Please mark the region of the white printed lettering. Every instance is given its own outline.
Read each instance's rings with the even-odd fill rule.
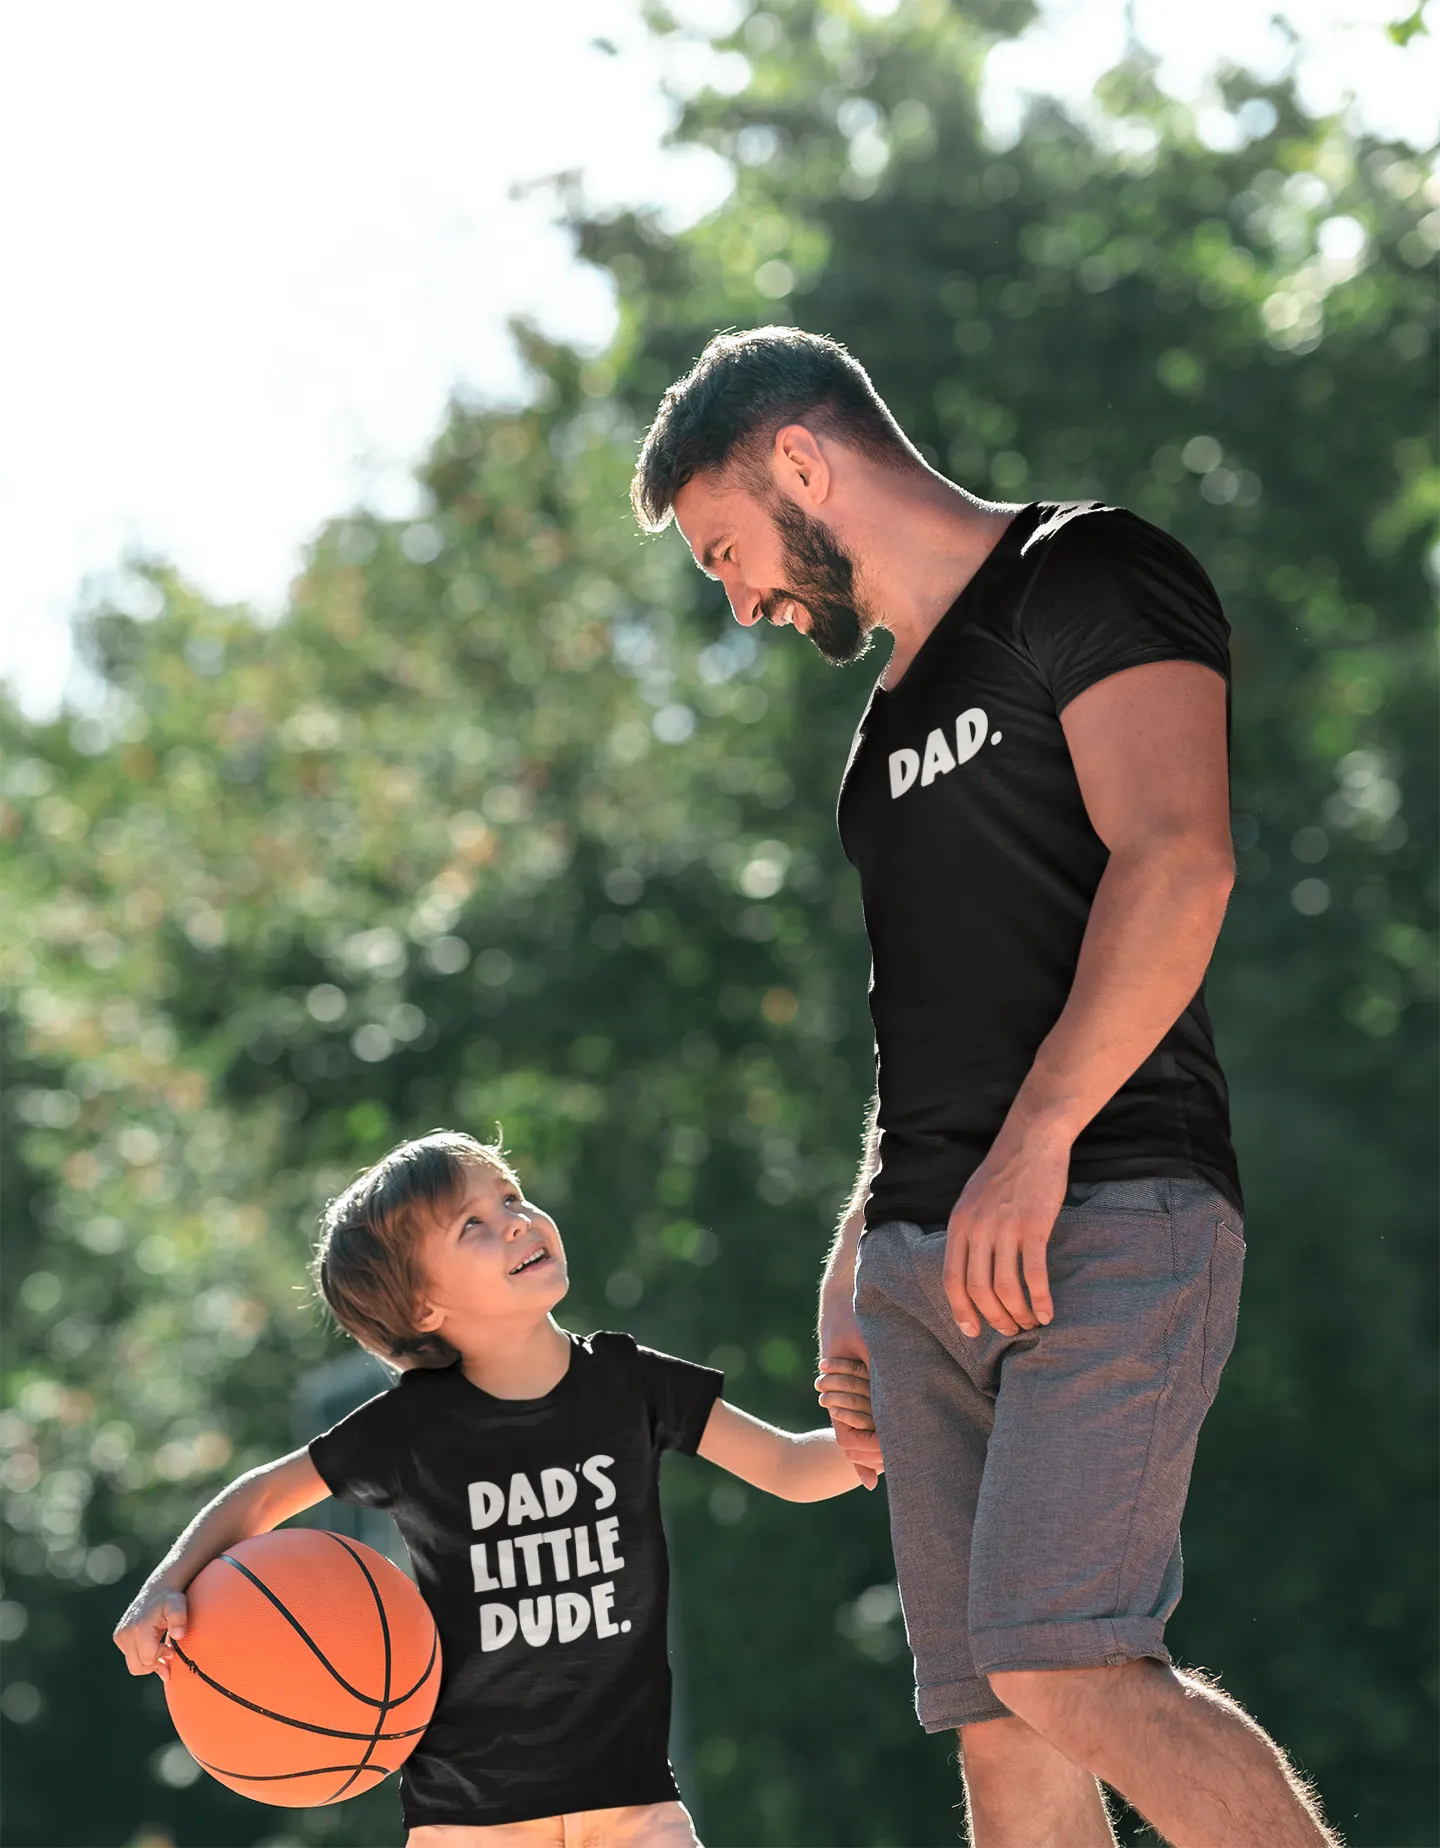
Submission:
[[[514,1560],[514,1542],[507,1538],[497,1541],[497,1564],[502,1586],[508,1588],[514,1588],[517,1582]]]
[[[943,734],[938,728],[930,732],[927,737],[921,778],[921,787],[930,785],[938,774],[950,773],[956,766],[955,759]]]
[[[515,1473],[511,1479],[507,1519],[509,1525],[514,1526],[525,1520],[544,1518],[544,1509],[527,1477],[522,1473]]]
[[[920,769],[920,758],[918,752],[907,747],[891,752],[888,759],[892,800],[902,795],[913,785]]]
[[[534,1647],[542,1646],[549,1640],[553,1621],[552,1598],[546,1595],[533,1600],[522,1599],[519,1608],[519,1625],[527,1643]]]
[[[474,1591],[481,1592],[496,1590],[501,1588],[500,1581],[490,1576],[487,1559],[488,1546],[484,1543],[478,1543],[471,1546],[470,1553],[474,1578]]]
[[[505,1496],[496,1483],[482,1482],[469,1483],[468,1490],[472,1527],[479,1530],[489,1527],[498,1519],[505,1506]]]
[[[601,1571],[601,1567],[591,1554],[590,1545],[590,1530],[582,1526],[573,1529],[576,1577],[585,1576]]]
[[[516,1536],[514,1545],[522,1552],[525,1563],[526,1584],[533,1586],[542,1583],[542,1571],[538,1555],[545,1536],[538,1534]]]
[[[498,1603],[484,1603],[479,1608],[479,1612],[482,1652],[493,1652],[506,1646],[516,1635],[518,1625],[515,1612],[507,1605]]]
[[[585,1632],[591,1620],[592,1608],[589,1598],[578,1593],[559,1593],[555,1599],[556,1631],[559,1642],[567,1643],[576,1639]]]
[[[540,1538],[550,1546],[554,1563],[556,1579],[561,1582],[569,1581],[571,1575],[568,1551],[568,1546],[571,1530],[567,1528],[560,1528],[542,1534]]]
[[[541,1471],[541,1483],[547,1517],[554,1518],[565,1512],[575,1502],[578,1491],[578,1486],[571,1471],[558,1468],[548,1468]]]
[[[620,1627],[612,1621],[610,1614],[614,1599],[613,1583],[608,1581],[590,1588],[594,1612],[596,1633],[599,1638],[619,1633]]]
[[[985,741],[988,730],[988,719],[983,709],[976,707],[967,710],[959,715],[956,721],[956,763],[963,764],[976,754]]]
[[[597,1491],[596,1510],[604,1509],[616,1500],[616,1490],[604,1472],[615,1463],[613,1457],[606,1455],[596,1455],[586,1460],[581,1467],[581,1472]]]
[[[619,1520],[614,1516],[596,1524],[596,1534],[600,1550],[603,1569],[608,1572],[620,1571],[624,1566],[624,1560],[617,1551]]]

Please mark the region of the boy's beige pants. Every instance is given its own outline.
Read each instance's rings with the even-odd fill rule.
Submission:
[[[507,1824],[476,1826],[428,1825],[409,1831],[405,1848],[701,1848],[688,1812],[678,1800],[650,1805],[586,1811]]]

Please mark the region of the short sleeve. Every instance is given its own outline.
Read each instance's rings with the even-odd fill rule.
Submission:
[[[397,1498],[403,1449],[396,1441],[397,1386],[369,1400],[307,1445],[311,1461],[333,1496],[351,1504],[382,1509],[390,1507]]]
[[[1179,542],[1132,514],[1108,507],[1091,511],[1066,509],[1031,536],[1026,549],[1038,543],[1048,547],[1021,615],[1022,640],[1052,695],[1057,713],[1090,686],[1124,669],[1156,661],[1191,660],[1213,669],[1230,683],[1229,628],[1213,586],[1200,564]]]
[[[672,1357],[636,1344],[636,1354],[645,1395],[650,1411],[657,1449],[694,1454],[703,1435],[710,1413],[723,1388],[724,1374],[712,1368]]]

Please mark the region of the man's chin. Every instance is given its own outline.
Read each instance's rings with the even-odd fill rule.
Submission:
[[[807,636],[827,663],[838,666],[847,666],[856,663],[869,652],[873,640],[873,629],[858,628],[839,634],[824,628],[817,628],[813,623]]]

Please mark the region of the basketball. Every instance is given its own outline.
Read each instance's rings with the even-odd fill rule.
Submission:
[[[267,1804],[294,1807],[325,1806],[370,1789],[405,1761],[431,1718],[439,1689],[440,1653],[436,1628],[426,1604],[409,1578],[375,1549],[321,1529],[288,1529],[248,1538],[205,1566],[188,1587],[188,1626],[181,1642],[171,1642],[166,1697],[180,1740],[205,1770],[233,1790]]]

